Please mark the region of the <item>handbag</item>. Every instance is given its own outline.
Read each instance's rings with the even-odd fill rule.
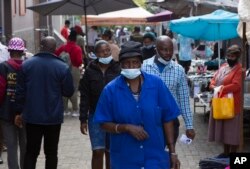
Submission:
[[[213,118],[217,120],[221,120],[230,119],[234,118],[235,115],[234,110],[234,98],[228,94],[227,97],[221,97],[221,95],[220,94],[218,98],[213,98],[212,100],[212,104]]]

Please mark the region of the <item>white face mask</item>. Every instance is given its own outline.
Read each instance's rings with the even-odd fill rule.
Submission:
[[[167,61],[162,58],[163,57],[158,57],[158,61],[163,64],[166,65],[168,65],[170,62],[171,61]]]
[[[112,60],[113,58],[111,54],[109,57],[103,58],[102,57],[98,59],[100,63],[107,64],[109,64]]]
[[[168,65],[170,62],[170,60],[168,61],[164,59],[159,55],[158,51],[155,52],[157,52],[158,60],[158,61],[164,65]]]
[[[138,69],[121,69],[122,71],[121,70],[121,75],[122,75],[129,79],[134,79],[140,75],[141,75],[141,71],[139,67]]]

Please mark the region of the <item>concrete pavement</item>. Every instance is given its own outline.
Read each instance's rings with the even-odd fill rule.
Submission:
[[[60,139],[58,156],[59,158],[58,169],[91,169],[91,149],[90,147],[89,136],[85,136],[80,133],[80,126],[78,118],[66,117],[64,123],[62,127]],[[191,145],[185,145],[178,143],[176,147],[179,158],[181,162],[181,169],[197,169],[199,160],[203,158],[208,157],[214,156],[222,152],[222,146],[218,144],[214,143],[207,143],[207,129],[208,123],[204,122],[203,113],[196,113],[194,116],[194,126],[196,130],[196,137]],[[42,149],[37,163],[37,169],[44,169],[44,161],[45,159],[44,154]],[[0,169],[7,169],[6,152],[4,152],[3,155],[4,164],[0,165]],[[183,124],[182,117],[181,120],[180,135],[185,132]]]

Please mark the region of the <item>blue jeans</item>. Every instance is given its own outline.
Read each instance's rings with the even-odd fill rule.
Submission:
[[[2,120],[1,122],[2,124],[2,128],[5,142],[7,147],[7,151],[8,167],[10,169],[19,169],[19,168],[23,169],[24,159],[26,148],[26,138],[25,127],[21,128],[18,127],[12,123],[5,121]],[[20,152],[20,166],[18,163],[18,146],[19,144]]]
[[[89,133],[91,144],[92,150],[105,149],[109,149],[109,139],[110,135],[108,134],[102,129],[101,128],[100,124],[96,123],[93,122],[93,119],[94,115],[92,114],[90,114],[88,120],[88,125]]]

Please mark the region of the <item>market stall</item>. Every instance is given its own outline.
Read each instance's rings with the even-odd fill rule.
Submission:
[[[154,15],[152,14],[146,10],[140,7],[137,8],[134,8],[122,10],[117,11],[113,12],[104,13],[99,15],[87,15],[87,24],[90,25],[97,25],[95,26],[105,25],[146,25],[158,24],[156,23],[147,22],[147,19],[145,18],[150,17]],[[85,17],[82,17],[82,23],[85,23]]]
[[[170,29],[174,32],[182,35],[196,40],[213,41],[219,41],[226,40],[238,37],[237,30],[237,26],[239,22],[239,18],[238,14],[222,10],[217,10],[209,14],[204,15],[178,19],[170,21]],[[202,60],[198,61],[193,59],[192,64],[196,66],[195,71],[188,75],[190,83],[191,89],[191,96],[193,93],[194,101],[194,109],[196,109],[196,106],[200,106],[196,103],[201,103],[202,107],[208,108],[207,104],[201,96],[206,96],[210,98],[210,94],[202,88],[208,88],[210,80],[213,76],[214,72],[206,72],[204,69],[204,63],[198,63],[203,61]],[[219,66],[220,64],[220,55],[219,56]],[[208,111],[204,108],[204,112]],[[202,67],[201,72],[199,67]],[[221,53],[218,51],[219,54]]]

